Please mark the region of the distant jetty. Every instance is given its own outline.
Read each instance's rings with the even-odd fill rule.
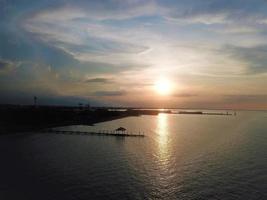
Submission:
[[[226,113],[220,112],[210,112],[196,111],[180,111],[175,114],[191,114],[206,115],[232,115],[231,113],[227,112]]]

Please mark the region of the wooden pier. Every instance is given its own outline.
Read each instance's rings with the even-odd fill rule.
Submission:
[[[78,131],[64,130],[46,129],[44,130],[43,130],[40,132],[49,133],[61,134],[76,135],[95,135],[110,136],[127,137],[143,137],[145,136],[143,132],[138,133],[122,132],[110,131],[106,130],[92,131]]]

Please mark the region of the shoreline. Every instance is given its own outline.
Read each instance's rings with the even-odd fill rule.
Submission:
[[[8,106],[6,107],[0,107],[0,134],[10,134],[18,132],[37,131],[48,128],[59,127],[57,126],[80,125],[87,125],[92,126],[98,123],[134,116],[149,115],[157,115],[161,113],[172,114],[183,114],[190,115],[194,114],[199,115],[233,115],[232,113],[226,112],[227,113],[219,112],[189,111],[182,111],[174,112],[170,110],[166,109],[162,110],[156,109],[152,110],[140,109],[125,109],[124,111],[118,110],[111,110],[111,108],[70,107],[42,106]]]
[[[20,132],[35,131],[59,126],[76,125],[86,125],[93,126],[94,124],[109,121],[132,116],[149,115],[157,115],[160,111],[140,111],[128,109],[128,110],[123,112],[119,111],[109,111],[108,108],[95,109],[91,108],[67,107],[55,107],[41,106],[37,107],[31,106],[24,107],[23,105],[18,107],[14,106],[15,107],[7,107],[9,108],[2,107],[0,110],[0,134],[10,134]]]

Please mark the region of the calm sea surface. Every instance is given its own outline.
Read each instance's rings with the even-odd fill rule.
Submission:
[[[220,199],[224,200],[233,199],[267,199],[267,112],[238,112],[238,116],[179,115],[171,114],[161,114],[157,116],[151,116],[131,117],[98,124],[94,127],[82,126],[61,127],[62,130],[113,130],[121,126],[132,132],[142,131],[146,134],[145,138],[98,136],[48,134],[0,135],[0,200],[61,200],[117,199]]]

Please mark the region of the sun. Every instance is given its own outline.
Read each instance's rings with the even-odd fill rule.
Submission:
[[[169,80],[165,78],[162,78],[156,81],[154,86],[155,88],[155,90],[158,94],[163,95],[168,95],[170,94],[172,89],[172,85],[170,81]]]

